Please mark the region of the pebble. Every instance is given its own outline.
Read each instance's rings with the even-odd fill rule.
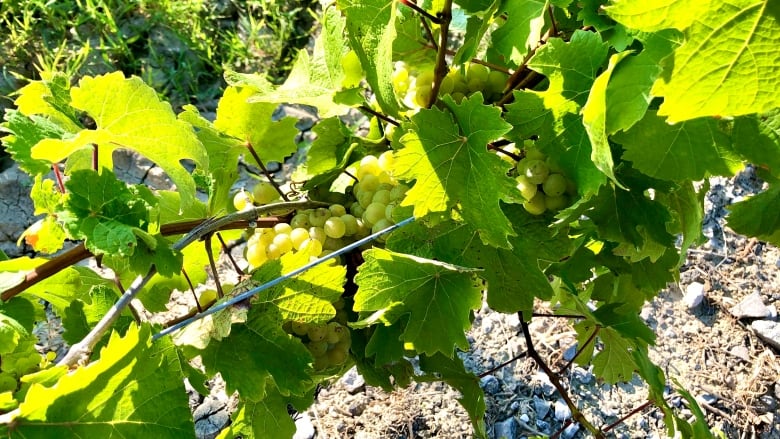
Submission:
[[[196,438],[201,439],[214,439],[222,429],[228,425],[230,418],[227,409],[227,405],[226,401],[217,398],[213,396],[208,396],[201,405],[197,407],[193,413],[193,417],[195,421]]]
[[[554,416],[557,421],[562,422],[571,417],[571,411],[564,401],[561,398],[554,403]]]
[[[523,413],[520,417],[520,420],[525,423],[526,423],[530,422],[530,418],[527,413]]]
[[[357,371],[356,367],[352,367],[340,380],[344,387],[349,393],[354,395],[365,387],[366,383],[364,378]]]
[[[769,318],[772,314],[772,310],[764,304],[761,294],[757,291],[754,291],[736,305],[730,309],[730,313],[735,317],[740,319],[751,318]],[[774,314],[776,315],[777,311],[775,309]]]
[[[484,390],[486,394],[493,395],[499,392],[500,388],[500,382],[494,375],[488,375],[480,379],[480,387]]]
[[[310,417],[305,413],[301,413],[297,418],[295,422],[296,427],[296,431],[292,439],[313,439],[316,432]]]
[[[579,345],[575,344],[570,346],[564,351],[563,356],[564,360],[567,361],[572,361],[577,353],[577,348],[578,346]]]
[[[579,424],[575,423],[573,423],[566,427],[562,433],[562,437],[565,439],[572,439],[576,434],[579,430]]]
[[[700,306],[704,299],[704,284],[697,282],[691,282],[686,288],[685,293],[683,297],[683,301],[689,310],[694,310]]]
[[[548,434],[550,430],[550,423],[540,419],[536,419],[536,425],[540,432],[545,433],[543,434]]]
[[[771,412],[778,408],[778,404],[777,399],[770,395],[762,395],[759,399],[760,403],[767,412]]]
[[[518,426],[517,422],[514,417],[510,417],[503,421],[494,424],[494,435],[495,439],[514,439],[517,435]]]
[[[729,352],[734,356],[746,362],[750,362],[750,353],[748,348],[744,346],[738,345],[731,348]]]
[[[774,321],[762,320],[758,320],[751,323],[751,327],[756,333],[758,337],[771,346],[777,349],[780,349],[780,323]]]
[[[706,393],[699,396],[699,399],[705,403],[710,405],[714,404],[720,399],[716,396],[711,394]]]
[[[536,413],[537,419],[544,419],[549,414],[550,410],[550,403],[542,399],[537,396],[533,396],[534,409]]]
[[[589,371],[580,367],[575,367],[573,370],[573,378],[583,384],[590,384],[594,379],[594,375]]]

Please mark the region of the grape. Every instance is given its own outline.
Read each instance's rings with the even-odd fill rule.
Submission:
[[[253,201],[252,194],[242,189],[234,195],[233,201],[233,205],[237,211],[242,211],[252,207]]]
[[[536,184],[542,184],[549,174],[549,169],[547,165],[544,161],[540,160],[530,160],[527,164],[525,172],[525,176],[528,178],[531,183]]]
[[[375,203],[388,204],[392,199],[390,192],[391,191],[385,190],[379,190],[374,193],[374,194],[372,198],[372,203]]]
[[[329,205],[329,209],[332,217],[339,217],[345,214],[346,214],[346,210],[344,206],[340,204],[334,204],[330,206]]]
[[[268,259],[270,259],[275,260],[280,258],[284,252],[276,245],[276,244],[272,243],[266,247],[266,252]]]
[[[467,86],[469,93],[474,93],[483,90],[485,86],[485,83],[476,79],[473,79],[467,82]]]
[[[375,224],[374,224],[372,228],[371,233],[376,233],[384,229],[393,225],[392,223],[385,218],[382,218],[382,219]],[[376,241],[383,242],[386,240],[387,235],[383,235],[376,239],[378,240]]]
[[[366,155],[360,162],[356,174],[357,177],[360,182],[364,182],[366,175],[377,175],[381,170],[378,161],[377,157],[370,155]]]
[[[558,173],[554,173],[548,175],[547,179],[543,182],[542,188],[545,193],[548,197],[557,197],[565,193],[567,184],[564,176]]]
[[[353,205],[350,209],[350,213],[356,217],[357,218],[362,218],[362,214],[363,216],[365,209],[358,203],[354,203],[357,205]]]
[[[304,213],[307,211],[303,211],[295,215],[290,221],[290,225],[293,229],[298,228],[302,228],[306,229],[312,226],[309,221],[309,213]]]
[[[342,81],[342,86],[345,88],[350,88],[358,86],[363,76],[363,70],[358,56],[354,50],[350,50],[341,58],[341,64],[344,70],[345,77]]]
[[[538,187],[535,183],[534,185],[525,175],[521,175],[516,178],[517,184],[517,188],[520,192],[522,196],[525,200],[531,200],[537,193]]]
[[[363,219],[370,224],[375,224],[381,220],[385,218],[385,213],[386,205],[381,203],[371,203],[366,209],[364,214]]]
[[[280,256],[289,252],[293,250],[293,243],[291,239],[289,234],[278,234],[274,237],[273,242],[268,246],[275,245],[281,254]]]
[[[307,335],[311,341],[320,341],[324,340],[327,334],[327,325],[320,323],[310,324],[307,333]]]
[[[393,222],[393,216],[392,216],[394,209],[398,206],[394,203],[393,203],[386,205],[385,213],[385,217],[388,221]]]
[[[487,82],[489,75],[489,69],[485,66],[481,64],[475,63],[470,63],[467,69],[466,74],[466,82],[478,81],[484,84]]]
[[[448,95],[452,93],[454,89],[455,85],[455,79],[449,75],[446,75],[442,80],[439,91],[440,95]]]
[[[565,195],[558,196],[545,196],[545,205],[546,209],[552,211],[556,211],[560,210],[564,208],[568,205],[568,197]]]
[[[327,355],[325,355],[318,357],[314,357],[313,368],[318,371],[321,371],[325,369],[329,366],[329,360]]]
[[[432,90],[430,86],[418,86],[415,91],[414,101],[413,101],[416,106],[423,108],[427,107],[432,95]]]
[[[272,242],[275,235],[275,231],[271,228],[263,228],[255,235],[258,235],[258,243],[262,245],[266,246]]]
[[[344,236],[346,232],[346,226],[339,216],[335,216],[328,219],[324,225],[324,229],[325,233],[328,237],[336,239],[340,238]]]
[[[306,240],[302,243],[299,251],[303,252],[315,257],[319,256],[322,252],[322,245],[321,241],[311,238]]]
[[[327,342],[331,344],[335,344],[339,342],[344,336],[344,332],[346,332],[346,328],[341,325],[337,322],[329,322],[327,325],[327,333],[326,338]]]
[[[320,241],[318,242],[323,243],[327,237],[327,235],[322,227],[311,227],[308,231],[310,239],[314,239]]]
[[[353,215],[349,214],[345,214],[340,217],[345,226],[345,236],[352,236],[356,234],[358,228],[357,219]]]
[[[328,343],[324,341],[311,341],[305,345],[307,348],[314,357],[321,357],[327,354],[328,350]]]
[[[381,171],[377,176],[377,177],[379,184],[377,188],[384,185],[391,185],[395,182],[394,181],[393,177],[388,173],[385,171]]]
[[[486,83],[486,90],[491,93],[496,94],[503,93],[506,83],[507,79],[507,75],[499,71],[493,70],[489,72],[489,74]]]
[[[329,210],[325,208],[318,208],[312,212],[309,216],[309,220],[310,224],[314,227],[323,227],[328,218],[330,218],[331,214]]]
[[[546,208],[545,203],[545,195],[539,191],[532,199],[523,203],[523,207],[532,215],[540,215],[545,212]]]
[[[299,250],[301,246],[305,240],[309,239],[309,234],[307,229],[301,228],[294,228],[290,233],[290,238],[292,242],[294,249]]]
[[[423,87],[431,87],[434,79],[434,74],[433,70],[426,70],[419,73],[416,79],[416,85],[418,88],[422,86]]]
[[[364,175],[361,181],[361,192],[376,192],[377,188],[381,183],[378,176],[383,172],[378,166],[379,166],[377,161],[376,167],[377,165],[376,172]]]
[[[361,192],[357,199],[360,206],[361,207],[365,209],[373,201],[374,192]]]
[[[378,158],[378,164],[381,169],[385,171],[390,171],[394,161],[393,151],[384,151]]]
[[[257,243],[252,244],[254,245],[247,245],[246,250],[246,258],[249,263],[252,267],[258,267],[262,265],[268,258],[266,254],[266,250],[264,246]]]
[[[564,171],[562,167],[554,160],[553,161],[552,157],[548,157],[545,161],[549,168],[551,173],[555,173],[562,174]]]
[[[309,324],[305,322],[301,322],[293,321],[291,325],[291,330],[292,328],[293,333],[299,336],[303,336],[307,334],[309,329]]]
[[[277,223],[273,228],[274,232],[277,234],[289,234],[292,230],[292,228],[290,224],[284,223]]]
[[[393,187],[391,191],[390,190],[391,200],[395,201],[400,200],[405,197],[406,192],[409,190],[408,186],[401,184],[398,185],[394,187]]]
[[[357,220],[358,225],[358,229],[355,235],[357,237],[364,237],[369,235],[371,230],[370,228],[365,221],[361,219],[363,218]]]
[[[252,192],[254,202],[260,205],[268,204],[279,199],[280,199],[280,194],[272,184],[268,182],[259,182],[253,187]]]
[[[409,77],[409,73],[405,66],[399,63],[399,64],[394,71],[391,78],[392,84],[396,92],[400,95],[404,95],[408,90],[410,83]]]
[[[348,349],[332,349],[327,352],[327,356],[328,360],[331,365],[339,365],[345,362],[348,355]]]
[[[532,147],[526,147],[525,150],[525,157],[530,160],[545,160],[546,157],[544,153],[542,153],[539,149],[534,146],[530,146]]]

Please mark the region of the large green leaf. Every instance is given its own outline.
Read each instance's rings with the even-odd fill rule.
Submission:
[[[667,116],[670,122],[678,122],[705,116],[736,116],[753,113],[761,113],[780,106],[780,95],[775,88],[780,80],[776,49],[780,43],[780,4],[775,0],[727,0],[711,3],[707,9],[695,14],[695,22],[686,30],[686,42],[676,50],[669,62],[670,73],[659,79],[653,87],[653,94],[665,98],[657,113],[661,116]]]
[[[735,119],[732,135],[734,149],[751,163],[767,170],[775,176],[780,176],[780,107],[764,114],[744,116]]]
[[[51,167],[49,161],[32,158],[31,152],[32,148],[43,139],[52,138],[63,138],[67,132],[58,125],[43,116],[35,115],[26,116],[17,110],[10,109],[5,111],[4,121],[0,126],[0,131],[8,134],[2,137],[2,142],[7,151],[22,170],[31,175],[48,173]]]
[[[733,204],[730,208],[730,213],[727,218],[728,226],[738,233],[758,238],[776,245],[780,246],[780,216],[772,213],[780,212],[780,186],[773,186],[768,190],[738,203]]]
[[[497,139],[511,128],[501,118],[497,108],[483,104],[482,96],[478,93],[458,105],[447,96],[443,99],[448,111],[436,109],[422,110],[411,118],[410,122],[403,125],[407,132],[401,139],[405,147],[397,152],[394,167],[395,175],[401,179],[416,182],[403,201],[402,206],[414,205],[414,215],[419,218],[431,212],[445,212],[457,206],[466,221],[479,231],[484,243],[499,247],[509,247],[507,237],[514,234],[511,224],[502,211],[500,202],[518,202],[523,201],[512,179],[506,176],[509,166],[486,148],[487,143]]]
[[[62,377],[53,388],[34,384],[28,392],[10,429],[10,438],[86,437],[132,437],[179,438],[194,437],[194,427],[182,378],[174,372],[176,359],[171,344],[160,340],[152,347],[150,326],[137,327],[132,325],[124,336],[112,334],[107,346],[101,350],[99,360]]]
[[[413,344],[416,350],[431,355],[439,352],[451,358],[455,348],[468,349],[465,332],[471,325],[469,313],[481,305],[481,291],[474,278],[475,269],[467,268],[379,249],[372,249],[363,253],[365,261],[354,279],[360,288],[355,296],[354,311],[379,311],[401,304],[410,315],[402,339]]]
[[[208,155],[189,124],[178,120],[167,102],[160,101],[155,91],[137,77],[125,79],[121,71],[96,77],[85,77],[80,81],[79,86],[71,89],[72,106],[84,111],[96,121],[96,130],[82,130],[70,139],[43,139],[32,150],[32,157],[57,163],[78,150],[97,144],[99,168],[113,169],[112,152],[119,148],[132,149],[147,157],[163,169],[176,185],[182,197],[182,203],[185,207],[195,201],[195,184],[188,170],[181,164],[181,160],[190,159],[200,168],[208,169]]]
[[[504,2],[499,11],[500,14],[505,14],[507,18],[505,23],[491,34],[491,48],[500,54],[505,60],[509,60],[516,65],[520,65],[530,50],[538,45],[545,27],[545,19],[548,9],[548,2],[543,0],[531,0],[527,1],[516,1]]]
[[[649,32],[672,28],[684,30],[703,14],[713,4],[712,0],[646,0],[642,1],[622,0],[612,0],[608,6],[604,9],[610,17],[631,28]]]

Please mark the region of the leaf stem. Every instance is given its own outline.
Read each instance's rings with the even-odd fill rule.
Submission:
[[[198,310],[198,312],[202,312],[201,306],[198,299],[194,286],[191,281],[185,269],[182,266],[182,274],[186,281],[189,286],[190,290],[192,294]]]
[[[589,337],[583,344],[583,345],[578,348],[574,356],[558,372],[559,375],[565,372],[573,363],[577,358],[584,350],[595,338],[601,328],[601,325],[596,325],[592,333]]]
[[[211,240],[213,235],[214,234],[210,233],[205,236],[204,241],[205,248],[208,258],[210,267],[214,278],[218,296],[220,298],[224,297],[224,294],[219,277],[219,276],[214,258],[213,251],[211,247]]]
[[[365,105],[361,105],[357,108],[360,110],[368,113],[378,118],[379,119],[391,124],[397,127],[400,126],[400,122],[399,122],[392,118],[374,110],[369,107]]]
[[[524,357],[528,356],[528,350],[520,353],[514,357],[484,372],[477,375],[478,378],[482,378],[495,372],[517,360]]]
[[[92,168],[94,171],[98,171],[99,155],[99,149],[98,144],[93,143],[92,146]]]
[[[441,19],[440,26],[440,40],[436,63],[434,70],[434,80],[429,101],[426,108],[432,108],[437,99],[441,84],[448,71],[447,62],[446,62],[449,28],[452,18],[452,0],[445,0],[442,10],[438,15]]]
[[[223,238],[219,232],[214,233],[220,242],[222,250],[229,260],[235,270],[239,275],[244,274],[243,270],[239,266],[231,254],[230,249],[225,242]]]
[[[402,4],[410,8],[422,16],[428,19],[432,22],[436,24],[441,24],[442,19],[429,13],[420,7],[415,3],[411,0],[399,0],[401,4]]]
[[[65,195],[66,191],[64,184],[62,175],[60,170],[58,164],[54,163],[53,165],[52,163],[52,169],[54,173],[56,183],[60,193]]]
[[[431,44],[435,50],[438,50],[438,45],[436,42],[435,37],[433,34],[429,24],[425,17],[421,15],[420,20],[422,24],[428,38]]]
[[[649,406],[653,404],[651,400],[646,401],[646,402],[630,411],[630,412],[620,418],[616,421],[609,425],[605,427],[600,430],[604,433],[608,432],[628,419],[634,415],[642,411]]]
[[[287,196],[278,184],[274,179],[272,174],[268,171],[263,162],[250,142],[246,142],[245,145],[246,146],[263,173],[284,201],[290,201]]]

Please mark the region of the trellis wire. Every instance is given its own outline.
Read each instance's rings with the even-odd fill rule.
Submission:
[[[414,221],[414,217],[410,217],[384,229],[352,243],[321,258],[319,258],[303,266],[288,273],[233,297],[226,301],[214,306],[203,312],[169,327],[152,336],[152,340],[156,340],[162,337],[170,334],[192,323],[209,315],[213,314],[239,302],[249,298],[260,292],[277,285],[282,282],[310,269],[330,259],[334,258],[375,240],[381,236],[394,230],[404,226]]]

